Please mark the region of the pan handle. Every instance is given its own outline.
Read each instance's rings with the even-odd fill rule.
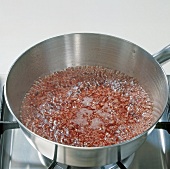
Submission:
[[[162,65],[164,65],[169,59],[170,61],[170,44],[157,53],[152,56],[155,58],[155,61],[156,59],[158,63]]]

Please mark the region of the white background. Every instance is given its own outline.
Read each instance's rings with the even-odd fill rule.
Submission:
[[[16,59],[26,50],[37,43],[51,37],[63,34],[78,32],[91,32],[109,34],[132,41],[145,49],[152,54],[159,51],[162,48],[170,44],[170,0],[127,0],[59,0],[0,0],[0,77],[4,74],[8,73],[9,69]],[[170,73],[170,62],[163,67],[169,75]]]

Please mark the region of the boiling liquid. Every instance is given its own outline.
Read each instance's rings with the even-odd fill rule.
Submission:
[[[126,74],[99,66],[80,66],[78,67],[72,67],[49,75],[36,81],[26,95],[23,101],[21,108],[20,117],[23,124],[33,132],[49,140],[68,145],[83,147],[93,147],[106,146],[123,142],[132,138],[142,133],[150,127],[153,123],[153,114],[152,116],[153,106],[150,97],[140,85],[137,80],[126,75]]]

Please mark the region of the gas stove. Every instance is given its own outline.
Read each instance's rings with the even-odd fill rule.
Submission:
[[[169,104],[167,106],[162,117],[160,121],[156,127],[160,129],[154,129],[152,133],[148,137],[145,143],[140,147],[138,151],[137,151],[129,157],[121,162],[117,162],[116,164],[112,164],[105,166],[93,168],[95,169],[127,169],[125,168],[132,169],[166,169],[170,168],[170,137],[169,133],[165,130],[160,128],[166,128],[169,121],[170,121]],[[0,136],[0,168],[3,169],[24,169],[22,168],[29,169],[53,169],[51,168],[60,169],[78,169],[79,167],[68,166],[61,164],[57,164],[48,159],[36,151],[30,144],[26,139],[22,132],[18,127],[17,123],[12,124],[14,129],[10,129],[3,132]],[[3,100],[1,108],[1,121],[15,121],[15,120],[8,110],[6,105]],[[1,95],[1,101],[2,99],[2,87],[5,81],[1,79],[1,85],[0,83],[1,91],[0,89]],[[6,128],[11,128],[7,123]],[[170,76],[168,76],[168,80],[170,81]],[[160,123],[164,121],[166,123]],[[165,124],[164,126],[161,124]],[[2,125],[1,128],[2,130]]]

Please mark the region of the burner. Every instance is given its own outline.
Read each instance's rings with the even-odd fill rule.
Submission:
[[[132,155],[128,157],[121,162],[119,162],[112,164],[107,165],[100,167],[83,167],[83,169],[123,169],[128,168],[132,162],[134,158],[135,154],[132,154]],[[38,153],[38,155],[42,164],[47,167],[49,167],[52,161],[53,160],[51,160],[48,158],[44,156],[40,153]],[[69,166],[59,163],[53,168],[56,169],[81,169],[82,167]],[[122,163],[123,165],[121,168]],[[124,165],[124,168],[123,167]]]

